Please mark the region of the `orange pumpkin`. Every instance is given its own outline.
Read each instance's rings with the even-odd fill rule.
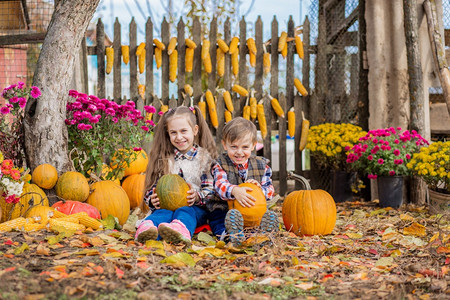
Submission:
[[[148,156],[146,152],[142,149],[135,151],[131,149],[119,149],[111,159],[111,168],[114,169],[119,167],[124,169],[124,176],[132,175],[133,174],[137,174],[145,172],[147,167],[148,161]]]
[[[122,184],[122,188],[124,189],[128,196],[130,201],[130,206],[132,209],[138,207],[140,207],[141,203],[143,200],[144,192],[145,178],[145,174],[134,174],[125,178],[125,179]]]
[[[244,220],[244,227],[255,227],[260,225],[261,219],[264,214],[267,210],[267,205],[265,196],[261,188],[254,184],[250,183],[243,183],[238,186],[241,187],[248,187],[252,189],[252,191],[246,191],[256,199],[255,205],[251,207],[245,207],[241,206],[237,200],[229,201],[228,202],[229,209],[236,209],[240,211],[243,216]]]
[[[286,229],[298,235],[326,235],[331,233],[334,228],[336,220],[336,208],[334,200],[330,194],[323,190],[300,190],[291,192],[285,199],[283,203],[282,212],[283,219]]]
[[[179,208],[188,205],[187,200],[188,192],[191,188],[189,186],[183,178],[176,174],[166,174],[159,179],[156,188],[156,193],[160,201],[160,208],[174,211]]]
[[[111,215],[118,218],[119,224],[123,225],[127,221],[130,211],[130,202],[128,197],[126,193],[122,187],[114,182],[109,180],[94,182],[91,186],[92,191],[87,200],[87,203],[97,208],[100,212],[103,219]]]
[[[55,185],[58,179],[58,173],[55,167],[50,164],[42,164],[38,166],[37,166],[32,173],[32,182],[39,186],[40,187],[46,189],[52,189]]]
[[[85,202],[89,195],[89,185],[87,179],[81,173],[73,171],[68,171],[61,175],[58,180],[55,188],[57,196],[66,200],[71,200]]]

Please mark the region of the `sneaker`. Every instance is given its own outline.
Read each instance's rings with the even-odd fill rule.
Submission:
[[[175,219],[170,223],[162,223],[158,226],[158,230],[161,238],[168,242],[176,244],[179,243],[183,243],[187,245],[191,245],[191,235],[185,225],[180,221]]]
[[[267,210],[263,216],[261,220],[260,227],[261,232],[264,233],[274,232],[278,231],[279,227],[279,223],[278,218],[275,212],[268,210]]]
[[[157,228],[151,220],[144,220],[139,226],[136,232],[135,236],[135,240],[142,243],[146,241],[147,240],[154,240],[157,238],[158,234],[158,230]]]
[[[225,219],[225,224],[226,230],[230,237],[230,241],[234,244],[239,244],[246,239],[245,238],[243,231],[244,227],[244,222],[242,214],[236,209],[232,209],[227,212]]]

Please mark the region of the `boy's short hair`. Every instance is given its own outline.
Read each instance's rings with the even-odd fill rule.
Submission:
[[[226,142],[233,142],[240,139],[244,138],[250,135],[253,144],[257,142],[257,129],[254,123],[242,117],[237,117],[226,123],[223,129],[222,136],[222,140]]]

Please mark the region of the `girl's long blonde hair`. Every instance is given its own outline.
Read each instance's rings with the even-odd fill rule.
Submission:
[[[167,124],[173,117],[184,116],[193,129],[198,124],[198,132],[194,139],[194,143],[207,150],[214,160],[217,156],[217,151],[215,141],[199,108],[195,105],[192,111],[191,108],[184,106],[180,106],[169,110],[163,114],[155,128],[154,138],[151,147],[149,154],[149,160],[146,172],[145,187],[145,191],[151,188],[157,181],[159,177],[169,173],[169,168],[168,163],[169,159],[174,153],[174,146],[171,144],[169,135],[167,131]]]

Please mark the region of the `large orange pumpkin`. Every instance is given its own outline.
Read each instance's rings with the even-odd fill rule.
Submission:
[[[49,206],[49,202],[47,197],[44,191],[40,187],[35,184],[25,183],[23,187],[23,191],[20,198],[19,202],[15,204],[6,203],[6,207],[3,207],[3,211],[1,217],[1,222],[3,222],[17,218],[25,215],[30,206]]]
[[[126,193],[121,186],[110,180],[106,180],[93,183],[91,187],[92,192],[87,199],[87,203],[97,208],[101,212],[102,218],[106,218],[109,215],[111,215],[118,218],[119,224],[123,225],[127,221],[130,211],[130,204],[129,199]]]
[[[50,164],[42,164],[38,166],[37,166],[32,173],[32,182],[39,186],[40,187],[46,189],[52,189],[55,185],[58,179],[58,174],[56,168]]]
[[[133,174],[137,174],[145,172],[147,167],[148,161],[148,156],[146,152],[142,149],[135,151],[131,149],[120,149],[116,151],[116,153],[111,160],[111,168],[114,169],[119,167],[124,169],[124,176],[132,175]],[[127,161],[128,159],[128,165]]]
[[[261,188],[254,184],[250,183],[243,183],[238,186],[241,187],[248,187],[252,189],[252,191],[248,191],[246,192],[256,199],[255,205],[251,207],[245,207],[241,206],[237,200],[229,201],[228,202],[229,209],[236,209],[240,211],[243,216],[244,220],[244,227],[255,227],[260,225],[261,219],[264,214],[267,210],[267,205],[265,196]]]
[[[159,179],[156,188],[156,193],[160,201],[160,208],[174,211],[179,208],[188,205],[187,200],[188,192],[191,188],[189,186],[183,178],[176,174],[166,174]]]
[[[283,219],[286,229],[298,235],[326,235],[331,233],[334,228],[336,220],[336,208],[334,200],[330,194],[323,190],[300,190],[291,192],[285,199],[283,203],[282,212]]]
[[[134,174],[125,178],[125,179],[122,183],[122,188],[124,189],[128,196],[130,201],[130,206],[132,209],[140,206],[143,200],[144,192],[145,178],[145,174]]]
[[[59,177],[55,188],[57,196],[66,200],[71,200],[85,202],[89,195],[89,185],[87,179],[81,173],[73,171],[67,171]]]

